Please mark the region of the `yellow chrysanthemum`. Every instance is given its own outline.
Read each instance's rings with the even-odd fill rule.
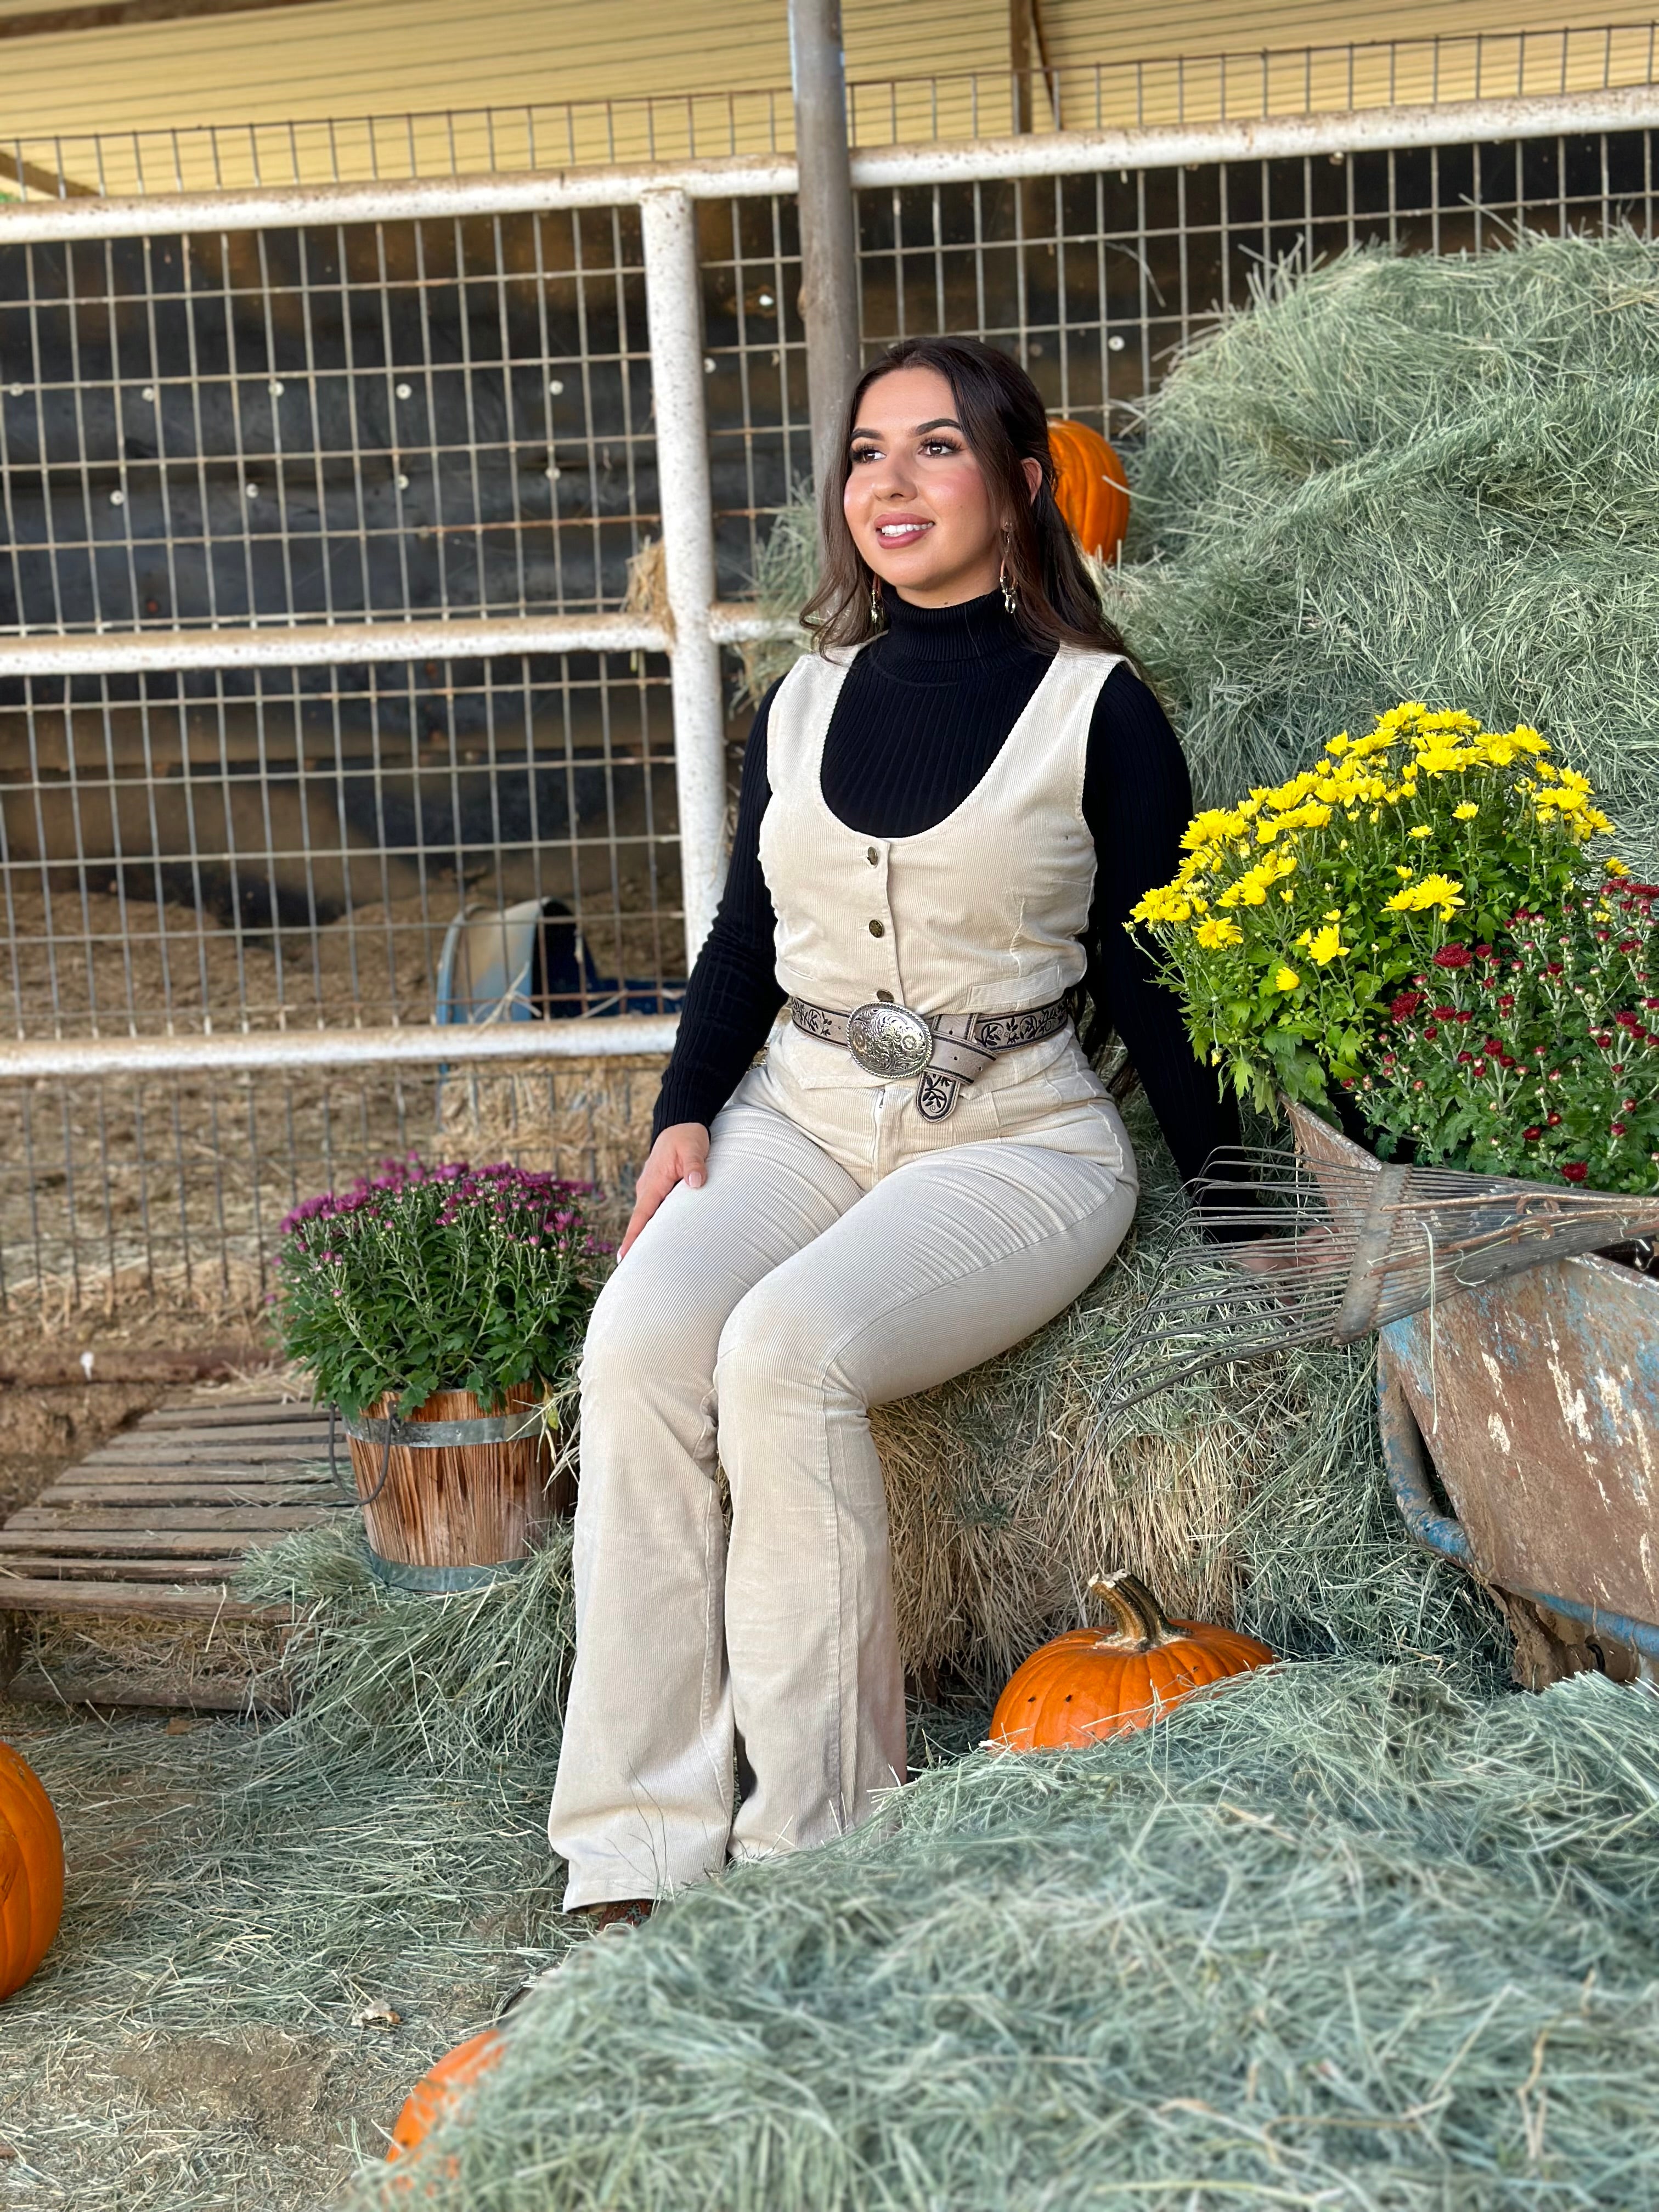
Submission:
[[[1235,810],[1206,809],[1195,815],[1180,840],[1182,849],[1189,853],[1196,853],[1209,846],[1223,843],[1238,836],[1245,826],[1244,817]]]
[[[1413,826],[1407,833],[1414,840],[1425,840],[1432,836],[1431,825],[1419,824]]]
[[[1274,988],[1280,992],[1290,992],[1298,988],[1301,980],[1297,972],[1287,965],[1281,965],[1277,970],[1274,979]]]
[[[1462,821],[1468,821],[1476,817],[1480,811],[1479,805],[1472,801],[1465,801],[1459,804],[1453,811],[1454,818]]]
[[[1151,889],[1131,910],[1131,921],[1153,925],[1184,922],[1190,918],[1193,910],[1190,900],[1175,885],[1167,884]]]
[[[1341,942],[1340,927],[1334,924],[1328,924],[1309,936],[1307,948],[1310,957],[1322,967],[1348,953],[1353,949]]]
[[[1206,949],[1218,949],[1243,943],[1243,933],[1234,922],[1215,916],[1210,916],[1200,921],[1193,933],[1196,942]]]
[[[1450,920],[1454,913],[1462,908],[1464,902],[1457,895],[1463,890],[1462,881],[1432,873],[1403,888],[1386,902],[1389,910],[1403,912],[1425,912],[1433,907],[1438,909],[1443,920]]]

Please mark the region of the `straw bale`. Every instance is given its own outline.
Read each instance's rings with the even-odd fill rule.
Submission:
[[[510,1158],[524,1166],[598,1184],[607,1194],[627,1194],[650,1147],[652,1115],[665,1060],[662,1055],[556,1059],[516,1063],[499,1073],[477,1068],[450,1070],[441,1091],[441,1139],[446,1150],[477,1160]]]

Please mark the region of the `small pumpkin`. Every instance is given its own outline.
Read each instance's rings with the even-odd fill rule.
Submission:
[[[1065,418],[1055,418],[1048,425],[1050,451],[1056,472],[1055,499],[1062,514],[1085,552],[1109,563],[1116,558],[1129,520],[1130,500],[1127,477],[1118,455],[1103,435],[1085,425]]]
[[[406,2100],[395,2125],[387,2154],[389,2161],[416,2152],[439,2121],[448,2117],[479,2076],[498,2062],[506,2045],[499,2029],[487,2028],[460,2043],[442,2057],[418,2081]],[[446,2162],[453,2174],[456,2161]]]
[[[29,1765],[10,1747],[0,1742],[0,2001],[10,1996],[30,1979],[53,1941],[61,1919],[64,1884],[63,1834],[47,1793]]]
[[[1131,1573],[1121,1572],[1090,1584],[1115,1617],[1110,1629],[1082,1628],[1068,1632],[1040,1648],[1017,1669],[1000,1697],[992,1721],[990,1741],[999,1748],[1023,1750],[1077,1747],[1146,1727],[1206,1684],[1269,1664],[1275,1655],[1257,1639],[1224,1627],[1170,1619],[1148,1588]]]

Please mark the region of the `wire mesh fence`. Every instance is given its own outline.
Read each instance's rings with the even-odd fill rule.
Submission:
[[[657,505],[638,213],[622,208],[447,220],[33,244],[0,250],[0,474],[11,562],[8,626],[52,632],[380,615],[563,612],[617,605]]]
[[[4,1022],[18,1038],[402,1024],[434,1018],[445,939],[460,916],[535,902],[544,912],[541,1009],[553,1018],[672,1009],[687,969],[667,658],[661,651],[465,654],[466,627],[498,616],[604,615],[623,605],[634,561],[661,528],[638,215],[623,208],[184,234],[164,222],[149,237],[0,246],[0,647],[21,638],[442,619],[453,637],[437,659],[0,677],[0,882],[7,931]],[[1372,239],[1410,251],[1499,248],[1516,228],[1654,228],[1657,132],[1643,131],[862,190],[859,260],[866,344],[932,330],[977,334],[1025,362],[1051,407],[1125,439],[1172,358],[1285,257],[1310,262]],[[0,1082],[0,1268],[6,1296],[52,1298],[255,1284],[268,1261],[275,1223],[296,1196],[410,1144],[515,1152],[569,1174],[624,1184],[647,1125],[653,1071],[614,1060],[496,1073]],[[771,520],[810,469],[796,211],[788,198],[757,192],[702,203],[698,227],[718,593],[745,597]]]
[[[433,1020],[437,968],[446,933],[464,912],[539,901],[550,922],[541,1000],[561,1018],[601,1013],[625,987],[632,1012],[663,1012],[685,965],[678,886],[672,740],[661,656],[568,656],[343,668],[23,679],[0,708],[0,888],[8,932],[3,988],[18,1037],[204,1034],[220,1029],[389,1025]]]
[[[391,1155],[509,1157],[612,1190],[641,1152],[660,1063],[627,1059],[525,1066],[503,1073],[456,1071],[145,1077],[132,1074],[84,1082],[54,1079],[0,1085],[0,1304],[57,1322],[88,1306],[112,1311],[134,1303],[255,1320],[269,1284],[283,1217],[304,1195],[343,1184]]]

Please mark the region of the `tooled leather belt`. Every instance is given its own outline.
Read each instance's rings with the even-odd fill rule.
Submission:
[[[934,1122],[947,1118],[954,1109],[962,1087],[973,1082],[1003,1052],[1047,1039],[1064,1029],[1069,1018],[1063,1000],[1022,1013],[922,1015],[902,1005],[882,1000],[867,1002],[844,1014],[792,996],[789,1002],[793,1024],[809,1036],[844,1047],[866,1073],[893,1082],[917,1077],[916,1103],[921,1116]]]

